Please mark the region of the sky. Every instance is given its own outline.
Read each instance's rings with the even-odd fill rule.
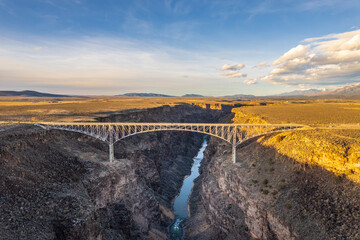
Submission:
[[[240,94],[269,95],[301,89],[330,89],[360,82],[360,1],[354,0],[166,0],[0,0],[0,90],[32,90],[55,93],[87,95],[112,95],[133,92],[153,92],[173,95],[194,94],[217,96]]]

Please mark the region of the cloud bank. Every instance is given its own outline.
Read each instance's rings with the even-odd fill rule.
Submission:
[[[32,89],[40,91],[48,91],[56,93],[79,94],[118,94],[124,92],[143,91],[166,92],[180,95],[188,91],[199,90],[199,93],[217,94],[218,89],[207,83],[215,84],[218,80],[218,70],[211,67],[219,64],[217,58],[198,51],[194,56],[194,52],[167,46],[163,44],[147,43],[134,40],[125,40],[114,38],[92,37],[85,37],[73,39],[39,39],[35,38],[25,41],[12,38],[5,38],[0,36],[0,85],[2,90],[17,90]],[[198,69],[207,69],[202,72]]]
[[[360,29],[353,31],[336,34],[333,34],[317,38],[304,39],[303,43],[291,49],[275,60],[272,64],[275,68],[266,76],[260,79],[275,84],[295,85],[308,84],[327,85],[346,84],[360,81]]]

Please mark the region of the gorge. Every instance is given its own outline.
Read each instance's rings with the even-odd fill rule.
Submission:
[[[193,188],[194,181],[199,175],[199,170],[201,162],[204,157],[204,152],[207,146],[207,141],[208,140],[204,139],[203,143],[198,153],[194,158],[194,162],[191,169],[191,174],[185,178],[183,183],[179,194],[176,198],[173,205],[174,212],[175,218],[174,223],[170,227],[169,234],[171,239],[177,240],[178,239],[182,239],[184,234],[182,223],[189,215],[188,209],[189,205],[189,198]]]
[[[18,236],[28,239],[88,239],[96,238],[111,239],[148,239],[152,238],[167,239],[167,229],[173,218],[171,202],[179,192],[183,179],[190,171],[193,158],[202,144],[203,137],[192,133],[168,132],[146,134],[140,137],[134,136],[118,143],[115,147],[115,156],[118,161],[114,164],[107,163],[107,146],[99,141],[80,134],[60,131],[47,131],[34,127],[24,126],[1,132],[1,180],[1,231],[4,238],[11,239]],[[99,119],[99,121],[158,121],[197,122],[216,121],[222,115],[220,111],[205,110],[201,108],[187,105],[181,105],[173,107],[166,106],[142,111],[127,112]]]
[[[97,140],[80,134],[55,130],[47,131],[35,127],[23,126],[0,132],[1,180],[0,217],[2,238],[43,239],[167,239],[169,226],[175,221],[172,203],[180,192],[185,176],[190,174],[194,158],[203,144],[203,135],[184,132],[154,132],[128,138],[115,144],[116,163],[108,163],[107,146]],[[200,170],[200,177],[196,179],[189,201],[189,217],[183,222],[185,239],[334,239],[344,236],[357,240],[359,231],[356,222],[360,219],[358,193],[358,186],[345,178],[340,181],[324,169],[301,164],[262,143],[274,135],[248,140],[240,145],[236,165],[231,162],[231,145],[214,138],[209,138]],[[206,109],[185,104],[172,107],[166,106],[146,110],[128,111],[97,119],[104,122],[230,122],[234,115],[228,111]],[[280,141],[287,141],[286,137]]]

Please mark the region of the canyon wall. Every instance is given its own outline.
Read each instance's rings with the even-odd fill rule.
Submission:
[[[217,139],[211,139],[201,166],[201,177],[196,181],[190,201],[190,216],[185,225],[186,239],[319,239],[360,239],[360,228],[358,224],[360,217],[360,201],[359,197],[360,191],[359,185],[344,177],[340,177],[322,168],[301,163],[280,153],[275,149],[264,144],[272,135],[248,141],[239,146],[237,152],[237,163],[233,164],[231,160],[231,149],[229,145]]]
[[[166,239],[167,228],[173,219],[172,202],[179,191],[184,177],[189,174],[193,158],[200,148],[203,138],[200,134],[184,132],[161,132],[136,135],[120,141],[115,146],[115,156],[117,160],[113,165],[108,162],[108,146],[96,139],[76,133],[53,130],[48,131],[32,126],[21,126],[0,132],[0,239]],[[231,158],[231,145],[211,137],[201,168],[201,175],[196,181],[190,201],[190,217],[185,223],[186,239],[360,239],[360,211],[359,185],[346,176],[340,176],[320,167],[300,162],[281,152],[286,150],[287,133],[272,145],[268,143],[278,135],[274,134],[247,141],[239,146],[237,152],[237,163],[233,164]],[[166,106],[142,111],[127,111],[97,120],[105,122],[115,121],[148,122],[229,122],[231,117],[218,110],[203,109],[195,106],[180,105],[173,107]]]
[[[96,139],[76,133],[54,130],[48,131],[32,126],[20,126],[0,133],[0,239],[166,239],[167,226],[172,222],[171,202],[179,192],[184,176],[190,172],[193,157],[201,145],[203,136],[195,133],[177,132],[162,132],[141,134],[122,140],[115,145],[115,156],[118,161],[111,165],[108,161],[108,146]],[[100,121],[163,122],[216,122],[221,115],[221,111],[209,110],[186,105],[171,107],[166,106],[158,108],[140,111],[129,111],[99,119]]]

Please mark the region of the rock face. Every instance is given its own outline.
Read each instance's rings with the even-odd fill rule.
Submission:
[[[102,142],[80,134],[55,130],[47,131],[36,127],[24,126],[0,132],[0,239],[167,239],[166,230],[172,219],[171,203],[180,189],[184,176],[190,172],[193,157],[201,145],[203,136],[191,133],[173,132],[151,133],[131,137],[119,142],[115,146],[115,157],[119,160],[113,164],[108,163],[108,147]],[[133,111],[100,119],[102,121],[158,121],[195,122],[216,121],[221,115],[221,111],[212,111],[186,105],[182,106],[157,108],[146,111]]]
[[[201,169],[202,175],[197,181],[190,202],[190,217],[186,222],[186,239],[327,239],[360,239],[360,227],[357,223],[360,219],[360,201],[358,197],[360,192],[359,186],[345,178],[339,178],[329,172],[318,167],[311,167],[297,163],[296,161],[278,153],[274,148],[266,147],[261,143],[267,139],[252,140],[238,147],[237,164],[231,163],[231,150],[229,146],[217,140],[212,139],[206,151]]]

